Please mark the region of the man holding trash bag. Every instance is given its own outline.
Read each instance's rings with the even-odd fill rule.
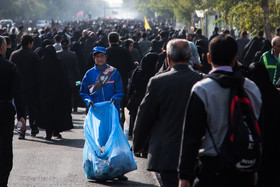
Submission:
[[[123,89],[120,75],[117,69],[107,64],[106,61],[107,58],[106,49],[103,47],[98,46],[93,49],[92,54],[93,52],[93,58],[95,62],[95,66],[87,71],[82,81],[80,92],[81,96],[86,103],[87,107],[94,106],[94,104],[99,102],[108,101],[113,102],[118,111],[120,111],[120,102],[123,97]]]
[[[83,99],[86,103],[87,107],[90,108],[90,106],[95,107],[94,104],[100,102],[109,101],[114,104],[120,116],[120,102],[123,97],[123,89],[120,75],[117,69],[107,64],[106,61],[107,58],[106,49],[103,47],[98,46],[93,48],[93,58],[95,62],[95,66],[86,72],[81,85],[80,94]],[[116,177],[120,180],[126,181],[128,178],[123,175]]]

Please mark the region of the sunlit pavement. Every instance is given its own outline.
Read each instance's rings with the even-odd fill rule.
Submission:
[[[19,140],[16,131],[14,133],[13,149],[14,155],[14,165],[10,175],[8,187],[72,187],[105,186],[159,186],[155,173],[146,171],[147,159],[136,157],[138,169],[126,174],[129,180],[124,182],[116,180],[112,181],[108,181],[100,183],[95,181],[86,179],[84,175],[82,164],[84,137],[83,125],[85,116],[85,108],[79,108],[77,112],[72,113],[74,125],[74,129],[67,131],[61,133],[63,138],[59,139],[53,138],[52,142],[44,139],[46,135],[44,130],[40,128],[40,133],[35,137],[31,137],[30,134],[29,125],[28,124],[25,140]]]

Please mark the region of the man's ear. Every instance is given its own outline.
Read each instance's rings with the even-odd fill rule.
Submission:
[[[170,56],[167,52],[166,57],[168,66],[170,67]]]
[[[210,54],[211,53],[207,53],[207,59],[209,64],[212,64],[212,60]]]

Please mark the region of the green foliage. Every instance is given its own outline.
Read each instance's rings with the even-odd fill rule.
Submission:
[[[191,21],[191,15],[193,11],[194,13],[195,7],[195,0],[172,0],[174,1],[166,0],[135,0],[135,4],[137,9],[144,15],[149,16],[155,16],[151,14],[148,13],[152,13],[156,12],[159,15],[167,19],[176,19],[181,22],[184,23],[190,23]]]
[[[280,3],[279,0],[201,0],[199,8],[208,9],[221,13],[222,17],[221,21],[224,21],[226,24],[231,25],[241,30],[246,30],[251,33],[256,34],[260,30],[265,30],[265,26],[269,25],[269,28],[271,25],[271,30],[274,31],[275,27],[279,26],[280,20],[280,16],[279,7]],[[264,5],[264,4],[268,3],[269,6],[267,12]]]

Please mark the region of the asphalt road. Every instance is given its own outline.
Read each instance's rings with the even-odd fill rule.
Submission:
[[[29,125],[27,125],[27,131],[25,140],[19,140],[16,131],[14,131],[13,148],[14,156],[13,160],[14,164],[10,175],[8,187],[84,187],[119,186],[141,186],[154,187],[159,186],[155,173],[146,171],[146,166],[147,160],[145,159],[136,157],[138,170],[127,173],[128,181],[120,181],[116,180],[103,182],[98,182],[86,179],[84,173],[82,165],[83,165],[82,156],[83,158],[84,135],[83,126],[85,115],[85,108],[79,108],[78,112],[72,113],[74,129],[67,131],[61,133],[63,138],[61,139],[54,139],[51,141],[44,140],[46,135],[44,130],[40,128],[40,133],[35,137],[31,137],[30,134]]]

